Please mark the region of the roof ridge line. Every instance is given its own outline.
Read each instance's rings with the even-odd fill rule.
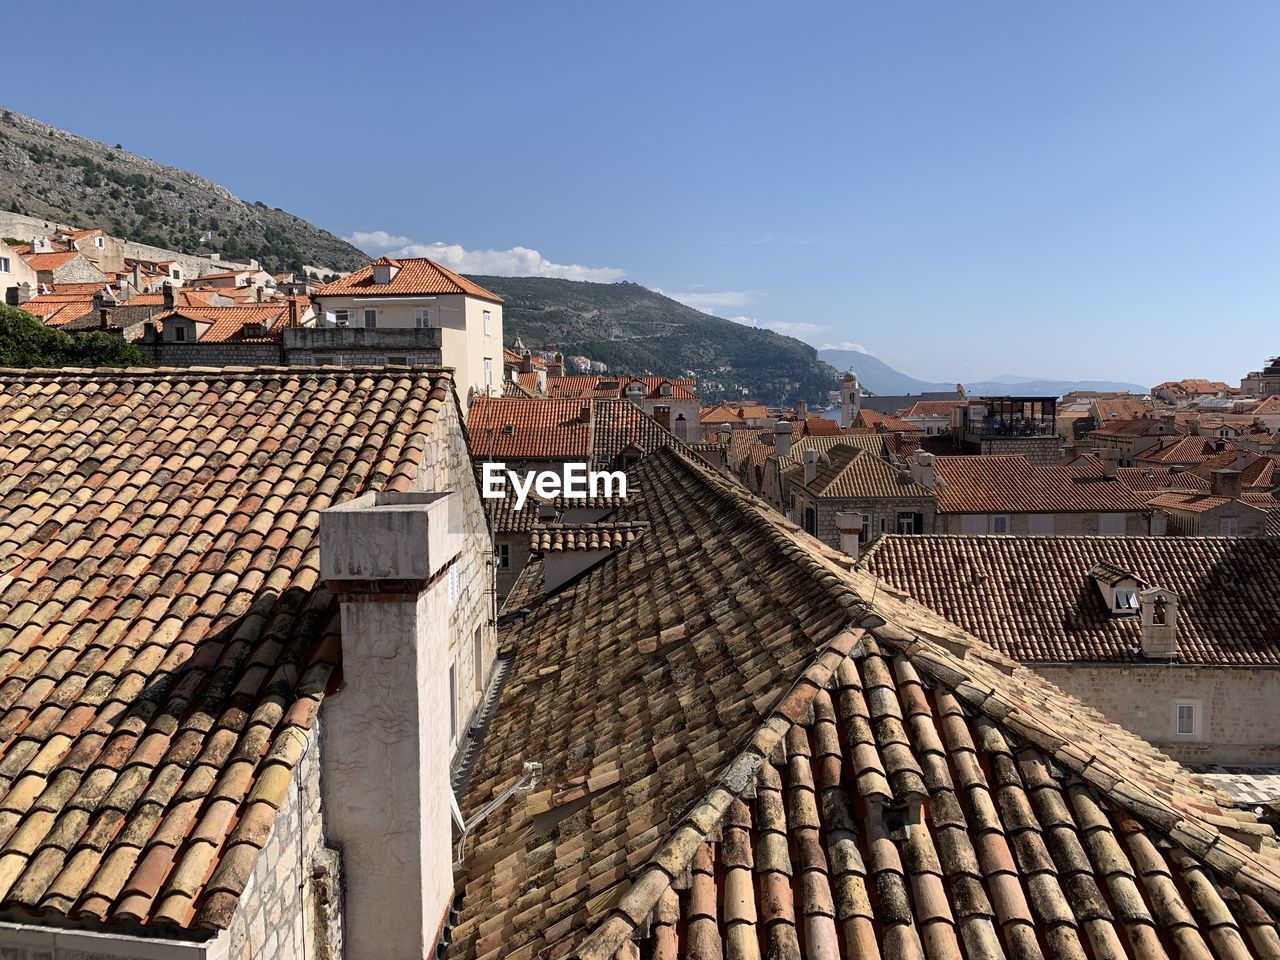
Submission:
[[[807,711],[813,699],[867,635],[867,631],[856,624],[848,624],[822,646],[755,729],[743,748],[728,762],[698,800],[681,816],[663,844],[647,859],[626,893],[570,956],[583,960],[610,960],[619,947],[654,910],[661,896],[690,864],[698,848],[717,827],[779,743]]]

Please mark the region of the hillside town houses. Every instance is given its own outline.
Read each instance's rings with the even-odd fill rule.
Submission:
[[[320,958],[851,958],[1259,958],[1280,956],[1280,776],[1280,406],[1276,359],[1240,382],[1168,381],[1141,395],[875,397],[852,372],[833,377],[831,398],[706,397],[686,372],[594,369],[556,343],[526,348],[497,294],[429,259],[384,257],[328,282],[182,254],[150,260],[99,230],[61,230],[0,245],[5,300],[58,331],[111,333],[138,345],[155,368],[0,372],[0,957]],[[564,493],[578,466],[626,481],[603,492]]]

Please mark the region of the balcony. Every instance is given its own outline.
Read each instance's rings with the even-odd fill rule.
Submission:
[[[357,351],[366,352],[440,352],[442,345],[442,333],[440,328],[394,328],[368,329],[361,327],[300,327],[284,330],[284,344],[286,351],[345,352]]]

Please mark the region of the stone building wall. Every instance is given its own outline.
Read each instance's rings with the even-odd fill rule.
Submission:
[[[1280,668],[1240,667],[1203,667],[1173,664],[1105,665],[1096,664],[1032,665],[1035,670],[1063,689],[1183,763],[1242,765],[1269,765],[1280,761]],[[1180,737],[1174,733],[1174,705],[1180,701],[1198,704],[1200,715],[1200,736]]]
[[[194,342],[178,343],[163,342],[137,344],[142,352],[158,366],[167,367],[202,366],[216,367],[225,366],[276,366],[285,363],[282,347],[276,343],[206,343]]]
[[[1035,466],[1053,466],[1059,464],[1059,452],[1060,442],[1057,435],[1040,437],[983,438],[980,443],[980,453],[984,455],[1023,455]]]
[[[324,846],[320,783],[320,738],[317,726],[299,765],[285,802],[279,812],[266,845],[262,849],[229,929],[229,960],[339,960],[343,956],[340,863],[337,853]]]
[[[1092,512],[1054,513],[1052,535],[1099,535],[1099,514]],[[1136,511],[1125,514],[1125,536],[1152,536],[1151,520],[1148,514]],[[943,534],[959,534],[967,532],[964,526],[964,517],[968,514],[944,513],[938,515],[932,532]],[[1009,533],[1013,535],[1033,535],[1030,523],[1031,514],[998,514],[1009,518]],[[988,518],[992,515],[978,515]]]
[[[449,397],[441,410],[419,474],[418,489],[426,491],[454,491],[464,500],[464,548],[458,562],[457,584],[459,595],[450,615],[451,656],[455,668],[460,737],[479,702],[497,653],[497,638],[494,624],[495,590],[492,539],[467,445],[462,416],[455,398]]]
[[[1219,536],[1228,535],[1246,537],[1267,537],[1268,515],[1266,511],[1237,500],[1211,510],[1200,512],[1169,509],[1168,533],[1189,536]],[[1229,520],[1235,520],[1235,532],[1229,534],[1225,528]]]
[[[932,532],[936,502],[933,498],[870,498],[858,500],[850,499],[814,498],[795,484],[791,489],[795,499],[797,511],[795,521],[803,526],[806,506],[816,510],[816,536],[825,543],[840,550],[839,534],[835,522],[836,512],[851,512],[870,516],[870,523],[864,534],[864,540],[868,541],[883,533],[897,533],[897,512],[922,513],[924,518],[923,532]]]
[[[37,275],[41,283],[51,284],[62,283],[94,283],[107,281],[105,275],[89,260],[83,254],[74,257],[52,271],[38,270]]]
[[[498,543],[507,545],[510,565],[505,569],[498,568],[496,572],[498,601],[500,605],[510,592],[515,582],[528,564],[530,557],[530,535],[526,533],[500,534],[497,539]]]

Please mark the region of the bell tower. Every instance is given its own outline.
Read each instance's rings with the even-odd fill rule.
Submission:
[[[857,373],[850,371],[844,374],[841,386],[841,409],[842,425],[846,427],[852,426],[860,410],[861,404],[861,394]]]

